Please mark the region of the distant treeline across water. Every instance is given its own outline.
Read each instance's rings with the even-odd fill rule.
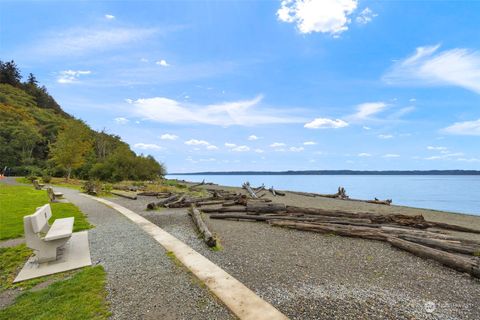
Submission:
[[[340,170],[314,170],[298,171],[290,170],[288,171],[278,171],[274,172],[268,171],[245,171],[223,172],[207,172],[185,173],[170,173],[170,175],[480,175],[480,170],[411,170],[399,171],[395,170],[375,171]]]

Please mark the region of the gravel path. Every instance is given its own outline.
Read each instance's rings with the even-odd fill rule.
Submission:
[[[87,215],[89,221],[96,226],[89,231],[89,238],[92,262],[103,264],[108,276],[107,287],[113,315],[111,319],[232,319],[231,313],[215,299],[207,290],[197,283],[194,277],[185,269],[169,259],[164,249],[154,240],[133,223],[114,210],[95,201],[82,196],[76,191],[70,189],[55,187],[55,189],[64,193],[66,198],[76,205]]]
[[[108,199],[137,212],[183,241],[221,267],[292,319],[480,319],[480,281],[445,267],[435,262],[416,257],[406,252],[391,248],[387,243],[333,236],[271,227],[263,223],[216,220],[206,220],[212,231],[219,235],[224,250],[217,252],[209,250],[198,237],[185,209],[163,209],[151,212],[144,211],[152,197],[140,197],[136,200],[117,198]],[[435,309],[429,313],[431,304]]]

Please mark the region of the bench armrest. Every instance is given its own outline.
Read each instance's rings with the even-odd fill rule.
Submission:
[[[73,229],[74,217],[70,217],[68,218],[56,219],[50,228],[43,240],[48,241],[49,241],[71,237],[72,231]]]

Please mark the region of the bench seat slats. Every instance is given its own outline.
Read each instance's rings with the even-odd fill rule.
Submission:
[[[70,217],[68,218],[56,219],[52,225],[51,226],[48,232],[44,238],[45,241],[50,241],[58,239],[66,238],[71,236],[74,222],[74,217]]]

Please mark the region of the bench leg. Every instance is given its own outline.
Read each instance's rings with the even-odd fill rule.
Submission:
[[[42,263],[51,261],[55,261],[57,257],[57,248],[52,246],[46,247],[46,246],[40,250],[35,254],[39,263]]]

